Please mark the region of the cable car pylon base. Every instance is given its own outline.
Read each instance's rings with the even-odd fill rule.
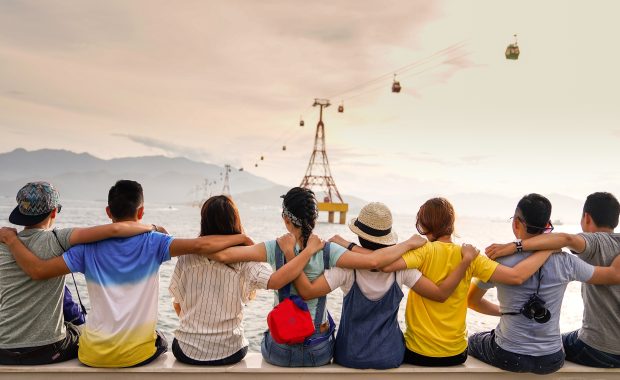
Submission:
[[[315,99],[313,106],[320,106],[320,117],[317,125],[314,142],[314,148],[304,177],[301,183],[300,187],[312,189],[319,188],[324,194],[323,200],[318,202],[318,211],[328,212],[328,223],[334,223],[335,212],[339,212],[339,224],[346,224],[346,215],[348,211],[348,204],[344,202],[337,188],[331,173],[326,152],[325,137],[325,130],[322,118],[323,108],[329,107],[330,103],[328,99]]]

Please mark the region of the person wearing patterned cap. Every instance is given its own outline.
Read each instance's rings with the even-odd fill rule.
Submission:
[[[64,319],[63,312],[63,295],[65,287],[65,276],[42,280],[34,280],[21,270],[5,244],[0,244],[0,322],[0,364],[15,365],[33,365],[54,363],[76,358],[80,331],[76,326]],[[62,208],[57,190],[48,182],[30,182],[20,189],[16,197],[17,205],[10,215],[8,220],[13,224],[25,227],[17,236],[34,254],[43,259],[47,259],[60,256],[64,251],[77,244],[91,242],[118,236],[131,236],[150,230],[150,225],[121,226],[105,225],[87,228],[73,228],[53,229],[55,221]]]

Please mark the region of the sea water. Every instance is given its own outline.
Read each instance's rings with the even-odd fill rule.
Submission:
[[[171,235],[179,237],[195,237],[199,234],[200,214],[199,208],[183,205],[146,204],[143,222],[165,226]],[[514,240],[509,219],[510,215],[506,215],[506,219],[490,220],[463,217],[456,220],[456,242],[465,242],[473,244],[483,251],[485,247],[494,242],[508,242]],[[238,204],[245,232],[257,242],[273,239],[287,232],[280,216],[281,211],[278,207],[244,204]],[[57,228],[90,226],[109,222],[105,212],[106,203],[102,201],[63,201],[62,213],[58,215],[56,224]],[[250,351],[259,352],[262,333],[266,328],[266,316],[273,306],[273,298],[272,291],[259,291],[256,298],[247,305],[244,314],[244,324],[247,337],[250,343]],[[171,340],[178,323],[178,319],[173,309],[168,287],[176,259],[163,264],[160,271],[159,308],[158,328],[164,332]],[[574,282],[569,285],[564,299],[561,316],[561,332],[567,332],[579,328],[582,320],[583,304],[580,294],[580,283]],[[499,318],[484,315],[468,309],[467,323],[469,334],[496,328]],[[355,241],[355,235],[344,225],[326,223],[326,214],[321,216],[315,232],[324,239],[328,239],[335,234],[339,234],[349,240]],[[402,241],[415,232],[415,216],[400,214],[395,210],[394,217],[394,229]],[[342,292],[338,289],[328,296],[328,308],[337,323],[340,317],[342,298]],[[3,226],[8,226],[8,216],[15,205],[13,198],[0,198],[0,218]],[[89,308],[88,295],[83,274],[76,274],[75,278],[83,303]],[[579,230],[579,225],[563,225],[556,227],[556,231],[575,232]],[[399,321],[403,330],[406,295],[402,301],[399,316]],[[491,288],[486,297],[493,302],[497,302],[495,290]],[[73,280],[69,274],[68,283],[74,293]]]

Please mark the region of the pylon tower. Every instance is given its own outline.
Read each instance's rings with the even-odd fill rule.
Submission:
[[[335,211],[340,212],[340,223],[344,223],[348,209],[348,205],[343,200],[339,192],[332,176],[326,151],[324,123],[322,119],[323,113],[323,109],[330,106],[329,99],[315,99],[313,106],[318,106],[320,110],[319,120],[316,129],[314,143],[314,148],[304,177],[301,183],[300,187],[312,189],[317,188],[324,192],[325,196],[321,201],[319,198],[319,211],[325,211],[329,212],[329,222],[333,222],[333,216]]]
[[[229,174],[231,171],[231,165],[227,164],[225,166],[225,173],[223,185],[222,194],[230,196],[231,194],[230,189],[229,178]]]

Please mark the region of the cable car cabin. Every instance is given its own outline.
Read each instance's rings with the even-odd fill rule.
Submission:
[[[399,82],[399,81],[394,80],[393,84],[392,85],[392,92],[395,93],[399,93],[401,90],[401,86]]]
[[[240,172],[244,171],[244,168],[242,167],[237,170]]]
[[[304,125],[304,120],[300,120],[299,125],[301,127],[305,126]]]
[[[339,113],[343,113],[344,111],[344,107],[341,103],[341,105],[339,105],[338,110]]]
[[[260,159],[262,162],[264,160],[264,156],[261,156]]]
[[[285,151],[286,151],[286,146],[284,146],[286,145],[282,146],[282,150]]]
[[[255,167],[258,167],[258,165],[259,164],[255,163]]]
[[[517,60],[519,56],[520,52],[519,48],[517,44],[511,44],[506,48],[505,55],[506,59],[515,60]]]

